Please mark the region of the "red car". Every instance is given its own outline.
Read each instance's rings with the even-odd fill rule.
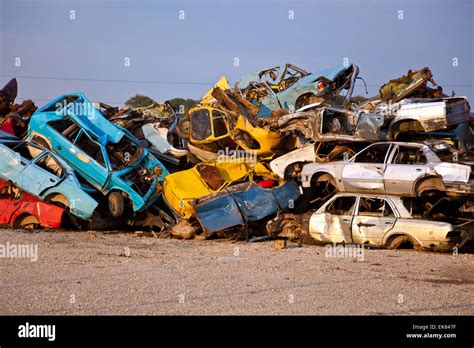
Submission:
[[[0,225],[18,228],[48,228],[55,229],[60,228],[65,214],[65,209],[49,203],[44,202],[29,193],[22,191],[0,179]]]

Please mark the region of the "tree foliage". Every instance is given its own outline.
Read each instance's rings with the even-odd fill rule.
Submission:
[[[199,104],[199,100],[189,99],[178,98],[174,98],[169,100],[169,101],[175,110],[182,116],[183,116],[187,115],[189,110],[198,104]]]
[[[125,102],[125,106],[126,105],[133,108],[146,107],[156,102],[153,99],[149,97],[144,95],[137,94],[129,99]]]

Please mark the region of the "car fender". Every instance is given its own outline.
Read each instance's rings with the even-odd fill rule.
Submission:
[[[302,171],[301,175],[302,187],[311,187],[311,182],[315,174],[328,174],[335,178],[336,184],[340,191],[342,185],[340,181],[340,175],[342,171],[343,165],[334,164],[338,162],[334,162],[325,164],[319,163],[311,163],[304,165]]]
[[[54,194],[61,194],[65,196],[69,203],[69,210],[72,214],[81,218],[87,220],[91,217],[97,206],[98,202],[93,199],[90,195],[80,189],[77,185],[71,184],[71,180],[66,179],[58,185],[52,188],[47,189],[41,194],[41,198],[43,199]]]
[[[311,144],[292,151],[275,159],[270,162],[270,166],[271,170],[281,178],[283,178],[287,167],[295,163],[303,162],[306,163],[311,162],[315,162],[316,158],[314,147],[314,144]]]

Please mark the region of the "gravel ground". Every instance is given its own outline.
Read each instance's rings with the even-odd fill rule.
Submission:
[[[45,231],[35,232],[0,230],[0,245],[25,244],[38,245],[38,259],[35,263],[26,258],[0,258],[0,315],[18,314],[61,315],[121,315],[126,314],[163,315],[247,315],[251,314],[326,315],[393,314],[434,315],[474,315],[474,254],[457,255],[414,251],[364,250],[364,261],[358,261],[352,257],[330,258],[325,256],[325,247],[288,245],[284,250],[274,250],[272,241],[248,244],[226,240],[200,241],[186,241],[139,236],[133,233],[72,232]]]

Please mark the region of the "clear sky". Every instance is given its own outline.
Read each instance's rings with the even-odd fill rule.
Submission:
[[[102,1],[81,0],[71,1],[49,0],[25,1],[0,0],[0,86],[12,76],[17,76],[19,83],[19,100],[31,98],[40,106],[59,95],[76,91],[83,91],[93,100],[119,105],[136,93],[148,95],[159,101],[176,97],[199,98],[224,74],[233,83],[243,74],[289,62],[312,72],[342,63],[345,58],[358,65],[362,76],[369,86],[369,96],[375,95],[380,85],[413,69],[430,66],[436,80],[448,94],[454,89],[458,95],[467,95],[474,106],[474,0],[318,0],[272,1],[244,0],[148,1],[144,0]],[[354,93],[361,94],[365,91],[359,86]],[[235,66],[237,57],[240,65]]]

